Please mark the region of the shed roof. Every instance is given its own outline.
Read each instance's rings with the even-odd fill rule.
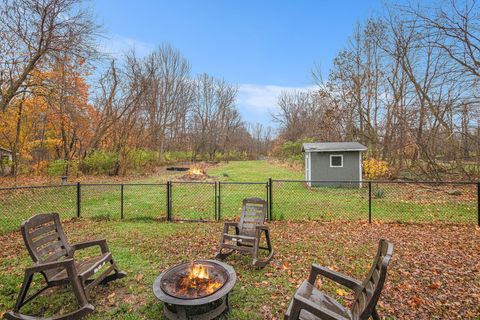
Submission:
[[[346,151],[367,151],[367,147],[357,142],[326,142],[324,143],[304,143],[302,147],[302,152],[325,152]]]
[[[1,147],[0,146],[0,150],[2,150],[9,153],[12,153],[12,151],[8,149]]]

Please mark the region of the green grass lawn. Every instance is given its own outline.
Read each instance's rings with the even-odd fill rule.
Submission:
[[[302,172],[265,161],[233,161],[212,167],[207,172],[212,178],[205,182],[196,183],[174,182],[172,186],[172,211],[174,219],[215,220],[215,181],[221,181],[218,203],[222,218],[229,219],[237,218],[241,208],[242,198],[254,196],[266,199],[268,178],[282,180],[302,180]],[[416,222],[443,221],[461,223],[475,223],[477,218],[476,185],[456,186],[425,186],[388,183],[390,184],[373,184],[372,206],[371,211],[373,220]],[[272,208],[273,218],[279,220],[368,220],[368,189],[366,184],[361,188],[349,188],[327,187],[308,188],[301,182],[283,182],[275,181],[273,185]],[[0,190],[0,233],[15,230],[23,220],[36,213],[43,212],[57,211],[64,217],[72,217],[76,215],[76,186],[39,189]],[[166,185],[124,185],[123,215],[125,219],[146,219],[159,220],[166,218]],[[82,185],[81,190],[81,213],[83,217],[121,219],[121,198],[119,185]],[[169,173],[164,176],[149,177],[132,183],[146,182],[157,183],[169,180],[178,181],[182,174],[173,174]],[[449,188],[459,189],[460,195],[452,195],[448,193]],[[243,182],[255,182],[249,184]]]
[[[250,256],[243,254],[234,254],[225,261],[236,269],[237,282],[230,296],[232,311],[224,318],[241,320],[272,319],[281,319],[295,290],[308,276],[310,265],[315,262],[360,279],[365,276],[375,254],[378,238],[386,238],[394,243],[395,249],[386,284],[379,305],[379,311],[383,319],[474,319],[480,312],[477,297],[480,290],[480,271],[476,265],[480,258],[479,243],[479,233],[474,226],[388,224],[370,224],[358,222],[296,222],[279,221],[270,223],[275,256],[269,265],[260,271],[252,267]],[[64,221],[67,236],[72,243],[99,238],[107,238],[109,246],[120,267],[128,273],[127,277],[96,288],[91,292],[90,301],[97,309],[88,319],[163,319],[163,305],[153,296],[152,283],[157,275],[170,266],[195,259],[209,259],[215,256],[222,223],[174,223],[150,221],[113,221],[85,219]],[[2,247],[0,254],[0,315],[12,308],[22,281],[24,268],[31,264],[20,234],[16,233],[0,236]],[[24,308],[24,312],[39,315],[49,315],[71,311],[75,306],[69,287],[47,291]],[[325,280],[318,284],[324,290],[348,305],[352,298],[351,293],[345,296],[338,286]],[[40,276],[34,279],[36,288],[43,284]],[[87,251],[84,255],[93,256],[96,251]]]
[[[223,181],[248,182],[266,182],[269,178],[287,180],[299,180],[304,179],[303,172],[295,170],[262,160],[256,161],[232,161],[212,169],[208,170],[208,174],[217,177]]]

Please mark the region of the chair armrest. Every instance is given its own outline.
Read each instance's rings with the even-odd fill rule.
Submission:
[[[72,245],[72,251],[74,252],[78,250],[84,249],[89,247],[98,246],[100,247],[102,253],[108,253],[109,251],[107,244],[106,239],[97,239],[99,240],[94,240],[77,243]]]
[[[299,317],[301,310],[305,310],[322,319],[329,320],[348,320],[348,319],[327,309],[316,304],[302,296],[295,294],[293,299],[293,303],[289,320],[295,320],[299,319]]]
[[[42,263],[38,263],[32,266],[26,268],[26,272],[34,273],[39,272],[40,272],[61,267],[66,269],[70,267],[74,269],[74,260],[71,258],[67,258],[67,259],[59,261],[48,262]]]
[[[309,280],[310,284],[314,284],[318,275],[321,275],[356,292],[361,289],[361,282],[344,274],[337,272],[317,264],[312,264]]]
[[[263,225],[256,225],[256,229],[261,230],[269,230],[269,227],[267,225],[261,224]]]

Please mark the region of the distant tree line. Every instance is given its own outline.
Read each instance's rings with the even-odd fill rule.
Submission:
[[[281,141],[295,141],[310,138],[320,141],[358,141],[368,146],[370,157],[387,160],[396,169],[409,168],[425,177],[440,179],[446,173],[455,173],[471,179],[480,176],[480,109],[479,105],[480,81],[480,4],[476,1],[451,0],[405,6],[387,5],[382,16],[371,18],[356,26],[348,43],[335,57],[328,79],[324,80],[320,68],[314,68],[313,75],[319,87],[309,92],[283,93],[278,102],[280,110],[273,118],[281,127]]]
[[[107,171],[113,174],[125,174],[132,162],[141,163],[140,158],[159,163],[168,160],[209,160],[247,158],[256,158],[267,153],[272,139],[271,129],[245,123],[236,107],[237,87],[223,80],[204,74],[192,77],[190,63],[174,48],[168,44],[163,44],[142,59],[133,50],[118,61],[112,60],[105,67],[95,70],[92,66],[109,59],[98,50],[98,36],[101,30],[81,0],[0,0],[0,145],[11,149],[14,156],[11,173],[15,175],[19,170],[18,165],[23,162],[40,172],[52,161],[61,161],[62,174],[68,174],[72,163],[85,160],[83,165],[86,171],[96,172],[91,163],[99,160],[114,166]]]

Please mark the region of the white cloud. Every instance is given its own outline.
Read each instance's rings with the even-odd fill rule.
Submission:
[[[237,104],[240,112],[244,120],[251,123],[261,123],[267,126],[271,126],[275,127],[275,125],[272,121],[271,115],[276,113],[278,107],[277,103],[279,95],[283,92],[306,91],[315,89],[317,86],[312,85],[301,87],[295,87],[271,85],[245,84],[239,84],[238,89]]]
[[[239,85],[238,98],[238,103],[241,107],[250,109],[252,111],[259,113],[263,113],[273,111],[278,107],[277,102],[279,95],[283,92],[306,91],[316,89],[313,85],[301,87],[294,87],[270,85],[244,84]]]
[[[115,58],[119,58],[125,53],[133,49],[141,57],[146,55],[153,50],[153,45],[148,43],[143,42],[132,38],[126,37],[120,35],[114,34],[107,38],[102,41],[99,45],[99,50],[104,53],[110,55]]]

